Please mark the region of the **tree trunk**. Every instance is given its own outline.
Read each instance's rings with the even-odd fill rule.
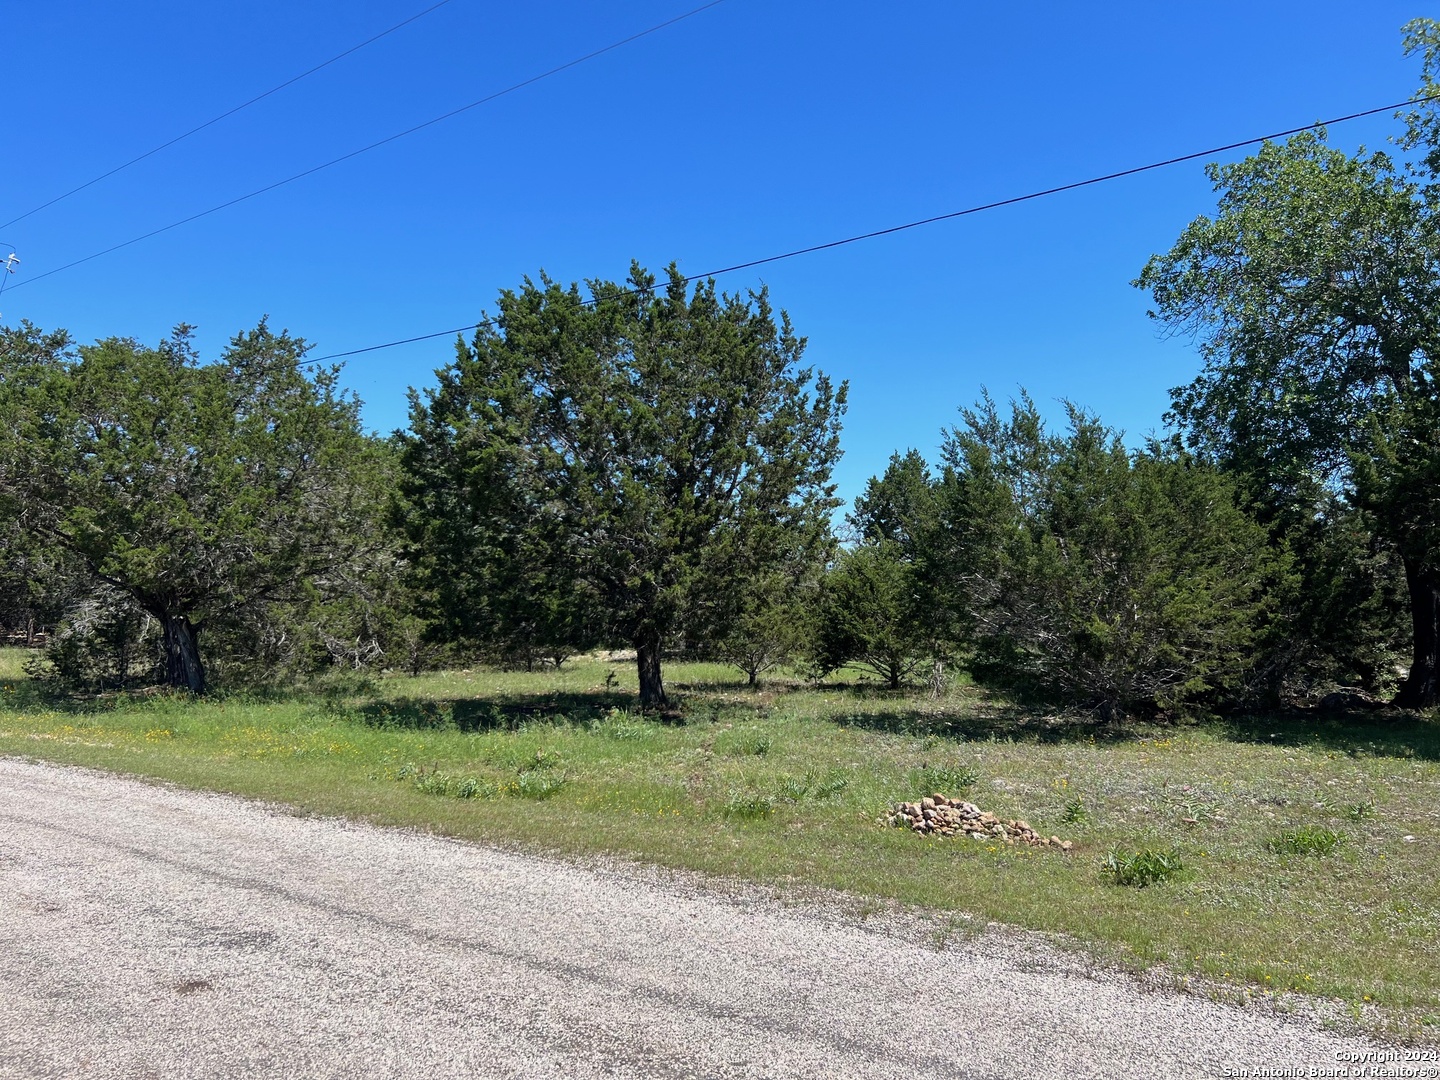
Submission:
[[[198,648],[199,628],[193,625],[186,616],[164,616],[162,620],[166,661],[166,682],[169,687],[186,689],[195,694],[205,693],[205,675]]]
[[[1393,700],[1394,705],[1409,708],[1429,708],[1440,704],[1440,689],[1437,685],[1437,670],[1440,666],[1440,573],[1422,569],[1408,557],[1404,560],[1410,597],[1413,629],[1413,658],[1410,673]]]
[[[660,643],[658,634],[650,634],[638,638],[635,642],[641,707],[646,709],[663,707],[666,703],[661,671]]]

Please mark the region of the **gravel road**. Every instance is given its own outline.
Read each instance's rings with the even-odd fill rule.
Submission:
[[[402,831],[297,816],[231,797],[191,793],[94,772],[0,759],[0,1077],[547,1077],[1143,1078],[1224,1076],[1229,1069],[1336,1067],[1338,1053],[1375,1049],[1371,1044],[1192,997],[1140,989],[1130,977],[1091,972],[1077,959],[1000,932],[937,948],[901,920],[850,918],[696,886],[661,872],[575,865]]]

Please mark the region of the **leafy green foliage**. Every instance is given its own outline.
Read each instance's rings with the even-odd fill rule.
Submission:
[[[569,775],[564,771],[555,772],[542,769],[528,769],[519,773],[514,783],[515,793],[521,797],[536,800],[546,800],[558,793],[568,783]]]
[[[418,766],[407,762],[396,769],[393,776],[398,780],[408,780],[416,790],[424,794],[464,799],[497,799],[501,793],[499,786],[492,781],[472,776],[461,776],[445,772],[433,766]]]
[[[1350,804],[1345,809],[1346,815],[1351,821],[1360,822],[1372,819],[1376,812],[1376,806],[1373,799]]]
[[[956,624],[972,648],[976,676],[1117,714],[1131,708],[1170,704],[1218,693],[1242,683],[1256,638],[1265,626],[1267,591],[1284,571],[1284,562],[1269,551],[1265,531],[1238,509],[1233,486],[1215,470],[1158,444],[1131,456],[1114,433],[1072,405],[1067,435],[1049,435],[1029,397],[1021,398],[1006,421],[987,397],[978,411],[965,411],[966,427],[951,432],[943,449],[947,467],[941,481],[939,523],[928,555],[937,586],[957,612]]]
[[[934,525],[936,503],[934,481],[922,456],[914,450],[893,454],[884,474],[871,478],[847,520],[857,542],[855,547],[839,556],[822,582],[817,605],[818,616],[812,651],[814,666],[824,675],[851,663],[880,677],[892,690],[921,668],[940,666],[949,651],[943,607],[925,573],[923,561]]]
[[[770,817],[775,812],[775,804],[770,796],[752,791],[731,790],[728,794],[723,807],[723,812],[726,817],[734,817],[744,819],[761,819]]]
[[[842,773],[834,770],[827,772],[809,770],[801,777],[787,776],[782,777],[779,784],[779,794],[783,798],[796,803],[806,800],[823,800],[838,794],[849,786],[849,778]]]
[[[1290,554],[1293,574],[1273,595],[1277,616],[1257,646],[1256,686],[1270,700],[1319,697],[1335,686],[1357,687],[1374,697],[1393,692],[1410,644],[1410,628],[1404,614],[1408,605],[1404,565],[1397,552],[1376,533],[1373,518],[1333,493],[1318,498],[1314,515],[1289,515],[1271,521],[1272,544]]]
[[[1437,454],[1437,359],[1440,354],[1440,229],[1436,114],[1432,102],[1410,111],[1404,146],[1422,151],[1419,165],[1407,171],[1383,153],[1346,155],[1327,146],[1324,131],[1297,135],[1241,161],[1208,170],[1220,197],[1216,215],[1195,219],[1168,253],[1151,259],[1136,283],[1152,291],[1156,317],[1171,328],[1196,335],[1206,366],[1197,380],[1174,391],[1171,416],[1190,448],[1241,476],[1274,525],[1278,541],[1328,525],[1328,509],[1340,495],[1368,513],[1375,534],[1401,557],[1409,600],[1412,662],[1396,701],[1417,707],[1440,703],[1440,564],[1436,544],[1440,506],[1434,495]],[[1407,26],[1407,51],[1424,57],[1422,91],[1432,89],[1440,60],[1440,24],[1418,19]],[[1321,631],[1347,623],[1346,615],[1321,606]],[[1331,580],[1322,574],[1305,578],[1305,590],[1323,590]],[[1371,641],[1383,642],[1387,628],[1377,627]]]
[[[441,372],[439,389],[412,399],[411,431],[401,436],[405,474],[397,514],[409,538],[408,554],[446,634],[583,646],[602,640],[635,647],[643,705],[665,701],[660,662],[666,641],[695,627],[716,638],[744,608],[745,587],[777,565],[809,563],[829,546],[828,514],[835,504],[829,475],[836,458],[846,391],[799,364],[805,346],[783,314],[777,324],[764,291],[745,297],[718,295],[710,282],[692,290],[672,265],[663,291],[651,275],[634,265],[627,286],[591,280],[590,300],[545,278],[500,296],[500,314]]]
[[[161,625],[168,683],[200,692],[206,683],[198,644],[201,633],[244,624],[268,606],[301,595],[322,575],[351,558],[375,513],[374,485],[366,485],[367,444],[359,426],[357,401],[338,392],[334,370],[309,374],[301,367],[305,344],[283,332],[277,336],[264,324],[234,337],[219,362],[201,365],[191,347],[188,326],[154,349],[117,338],[72,350],[26,326],[0,337],[0,361],[8,376],[0,387],[0,412],[9,422],[0,437],[0,513],[42,544],[68,552],[95,580],[115,587]]]
[[[775,743],[773,735],[766,731],[747,728],[731,732],[721,739],[717,740],[717,749],[722,753],[734,756],[756,756],[763,757],[769,754]]]
[[[804,653],[814,635],[815,602],[820,570],[817,566],[781,567],[766,573],[762,571],[740,586],[732,609],[725,621],[728,625],[711,641],[699,641],[699,650],[734,665],[746,674],[749,684],[756,685],[763,674],[794,661]]]
[[[160,630],[155,620],[135,605],[128,596],[113,587],[103,586],[70,604],[64,617],[48,636],[43,654],[30,662],[29,671],[43,681],[52,681],[65,687],[92,690],[125,687],[135,678],[154,682],[161,654]]]
[[[1175,850],[1144,849],[1134,852],[1116,848],[1107,853],[1101,862],[1101,872],[1117,885],[1142,888],[1172,879],[1184,871],[1183,861]]]
[[[917,587],[913,564],[904,561],[898,544],[883,541],[864,545],[840,554],[821,584],[813,652],[815,665],[821,674],[828,674],[851,663],[878,676],[892,689],[898,689],[908,676],[928,664],[930,639],[925,623],[917,618]]]
[[[893,454],[883,475],[868,480],[865,491],[855,500],[854,510],[848,517],[848,522],[863,543],[894,543],[907,559],[913,561],[918,555],[936,513],[934,482],[929,466],[918,451],[911,449],[902,454]]]

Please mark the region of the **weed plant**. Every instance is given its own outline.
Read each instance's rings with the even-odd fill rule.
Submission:
[[[1351,804],[1346,807],[1346,815],[1352,822],[1363,822],[1375,817],[1376,808],[1374,800],[1366,800]]]
[[[1282,832],[1268,841],[1267,847],[1276,854],[1287,855],[1323,856],[1332,855],[1345,839],[1344,834],[1328,828],[1313,826],[1305,826]]]
[[[775,811],[775,802],[768,796],[760,793],[735,791],[733,790],[728,793],[724,806],[724,813],[727,818],[757,819],[770,817]]]
[[[1184,866],[1179,854],[1173,850],[1166,851],[1147,849],[1132,852],[1117,848],[1107,853],[1101,864],[1102,873],[1117,885],[1142,888],[1175,878],[1183,872]]]
[[[1091,818],[1091,813],[1084,802],[1081,796],[1077,795],[1065,801],[1061,819],[1067,825],[1086,824]]]

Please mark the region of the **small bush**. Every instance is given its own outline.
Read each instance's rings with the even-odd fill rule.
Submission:
[[[524,763],[518,771],[529,771],[558,768],[564,764],[564,758],[559,752],[545,748],[535,750],[533,756],[528,756],[523,759]]]
[[[1092,815],[1090,809],[1086,806],[1081,797],[1078,795],[1066,801],[1062,815],[1062,821],[1067,824],[1082,824],[1088,822]]]
[[[775,810],[774,802],[769,796],[754,792],[740,792],[731,790],[724,806],[725,817],[736,817],[744,819],[757,819],[769,817]]]
[[[51,682],[67,689],[90,690],[110,689],[160,681],[164,675],[160,624],[115,590],[101,588],[95,597],[77,603],[50,635],[43,651],[26,664],[26,673],[39,682]]]
[[[493,783],[472,777],[457,779],[453,792],[454,797],[463,799],[476,798],[493,798],[498,793]]]
[[[420,770],[413,778],[414,787],[423,794],[442,795],[448,795],[451,779],[447,774],[434,770]]]
[[[545,771],[527,770],[520,773],[516,779],[514,789],[516,794],[525,798],[540,800],[548,799],[558,792],[568,781],[568,774],[564,772],[556,773]]]
[[[1347,805],[1346,814],[1350,820],[1358,822],[1368,820],[1374,817],[1376,813],[1376,806],[1373,800]]]
[[[1162,851],[1150,849],[1131,852],[1115,848],[1105,856],[1101,866],[1102,873],[1111,878],[1115,884],[1140,888],[1168,880],[1183,872],[1183,863],[1177,851]]]
[[[783,778],[779,786],[779,795],[788,800],[798,802],[805,798],[810,793],[811,783],[811,778],[807,773],[806,777],[799,778],[788,776]]]
[[[1297,829],[1285,831],[1267,841],[1267,846],[1272,852],[1282,855],[1304,855],[1325,856],[1333,853],[1344,840],[1344,835],[1328,828],[1309,826],[1305,826]]]

